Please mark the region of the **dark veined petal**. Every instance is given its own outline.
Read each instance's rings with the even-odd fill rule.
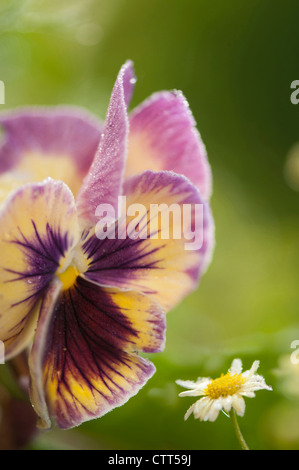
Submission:
[[[0,214],[0,338],[5,344],[5,351],[7,359],[24,347],[32,335],[32,331],[35,325],[32,315],[38,302],[61,264],[78,241],[79,231],[74,200],[72,193],[64,183],[48,179],[45,182],[24,185],[8,199]]]
[[[10,185],[12,190],[27,182],[39,182],[48,177],[63,181],[69,186],[73,193],[77,193],[90,167],[99,144],[102,126],[92,115],[80,109],[68,107],[57,107],[55,108],[26,108],[6,113],[0,114],[0,123],[3,133],[0,148],[0,185]]]
[[[58,281],[54,281],[43,301],[29,362],[31,375],[31,399],[35,409],[40,417],[40,427],[48,428],[53,417],[60,428],[68,428],[76,426],[85,421],[102,416],[112,409],[123,404],[140,389],[155,371],[153,364],[137,355],[138,351],[153,352],[160,351],[164,345],[165,316],[160,306],[148,297],[133,291],[122,291],[115,288],[102,288],[85,280],[79,276],[72,288],[62,291]]]
[[[90,223],[95,223],[96,219],[95,212],[98,205],[102,203],[109,204],[116,208],[118,195],[121,193],[123,176],[127,153],[128,137],[128,126],[127,105],[132,93],[133,87],[135,81],[133,72],[132,63],[128,61],[121,69],[118,76],[112,92],[100,144],[98,150],[88,174],[81,188],[77,198],[78,216]]]
[[[148,169],[157,171],[168,170],[187,176],[199,189],[204,200],[208,200],[211,194],[212,184],[212,178],[205,147],[202,141],[186,99],[181,92],[165,92],[157,92],[135,109],[130,116],[130,124],[129,147],[126,176],[136,175]]]
[[[208,203],[204,202],[198,190],[186,177],[169,172],[157,172],[147,171],[127,181],[124,187],[127,217],[115,227],[111,224],[103,240],[96,227],[95,233],[86,237],[83,243],[83,249],[88,258],[89,266],[85,275],[88,279],[101,285],[107,285],[138,290],[155,297],[167,311],[195,288],[199,279],[209,264],[214,246],[214,223]],[[129,207],[132,211],[138,215],[128,214]],[[175,214],[171,220],[172,213]]]

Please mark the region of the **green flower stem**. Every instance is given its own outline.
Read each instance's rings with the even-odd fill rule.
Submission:
[[[230,416],[235,433],[238,440],[242,449],[245,450],[249,450],[249,448],[240,430],[236,414],[234,409],[232,409],[229,414],[230,414]]]

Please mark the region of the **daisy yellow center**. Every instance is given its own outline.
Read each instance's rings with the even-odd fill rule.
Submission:
[[[225,397],[233,395],[239,391],[243,384],[244,384],[245,380],[241,373],[232,375],[229,371],[227,374],[223,375],[223,374],[218,378],[211,381],[207,386],[205,390],[205,395],[213,399],[217,399],[221,397]]]
[[[71,265],[63,272],[58,275],[59,278],[63,285],[63,289],[66,290],[70,289],[74,284],[79,274],[80,274],[76,267],[75,267]]]

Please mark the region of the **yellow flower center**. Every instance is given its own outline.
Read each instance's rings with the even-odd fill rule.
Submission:
[[[222,374],[219,378],[212,380],[210,384],[209,383],[205,390],[205,395],[213,399],[217,399],[221,397],[225,397],[233,395],[240,390],[241,386],[244,384],[245,380],[241,373],[232,375],[229,371],[228,373],[224,375]]]
[[[66,290],[70,289],[74,284],[79,274],[80,274],[76,267],[75,267],[71,265],[63,272],[59,274],[58,275],[59,278],[63,285],[63,289]]]

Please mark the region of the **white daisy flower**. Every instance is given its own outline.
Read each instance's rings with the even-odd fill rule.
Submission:
[[[185,421],[193,412],[195,418],[204,421],[215,421],[221,409],[222,410],[229,413],[233,407],[238,416],[243,416],[245,412],[245,401],[243,397],[255,398],[255,391],[263,389],[270,390],[273,388],[266,384],[264,378],[260,375],[255,374],[259,366],[259,361],[254,361],[251,369],[242,373],[242,363],[240,359],[234,359],[230,369],[225,375],[221,374],[219,378],[214,379],[208,378],[198,378],[197,382],[178,380],[175,383],[190,390],[182,392],[178,395],[182,397],[189,396],[203,396],[193,404],[188,410],[184,417]]]

